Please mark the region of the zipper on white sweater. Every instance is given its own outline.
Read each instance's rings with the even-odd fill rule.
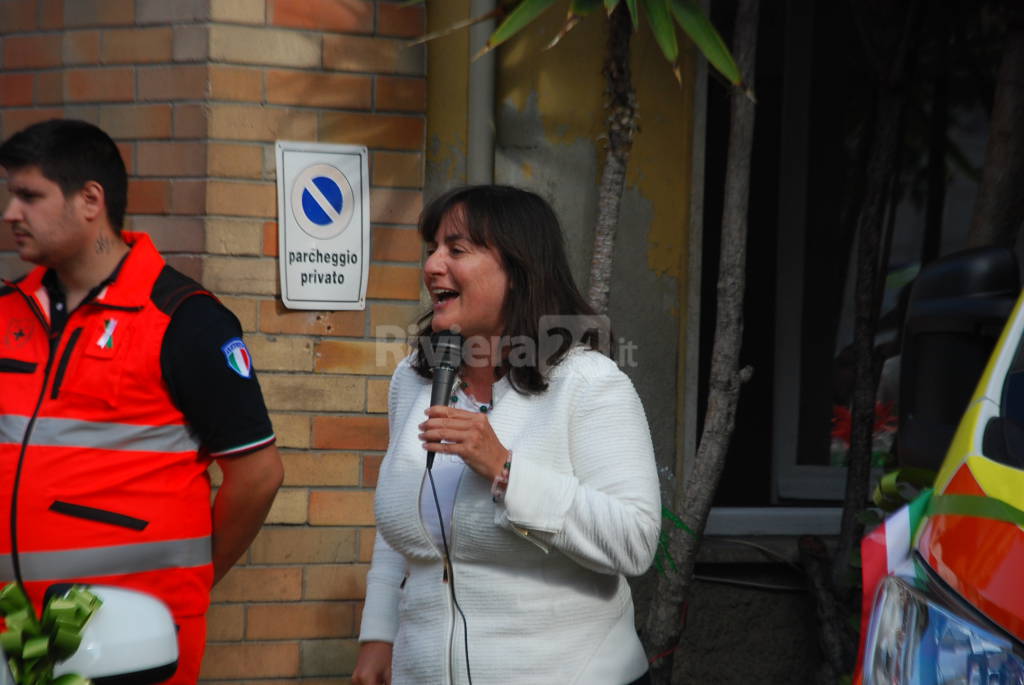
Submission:
[[[455,637],[458,621],[458,617],[454,597],[453,572],[451,558],[454,549],[456,513],[456,508],[455,504],[458,500],[459,491],[465,476],[465,469],[460,476],[455,491],[455,495],[453,499],[448,542],[448,557],[442,555],[444,568],[442,581],[448,586],[447,598],[449,603],[450,617],[450,626],[448,642],[449,682],[454,685],[455,671],[455,652],[454,647]]]
[[[456,626],[458,618],[454,603],[452,600],[450,590],[447,594],[450,612],[450,628],[448,640],[448,681],[450,685],[454,685],[455,664],[454,659],[454,638]]]
[[[434,549],[443,560],[444,555],[443,550],[439,547],[431,534],[426,528],[423,517],[422,511],[418,505],[417,510],[418,514],[417,518],[419,522],[423,536],[427,539]],[[422,501],[423,490],[429,483],[429,477],[425,469],[421,482],[419,501]]]
[[[550,546],[543,542],[534,535],[531,535],[529,529],[522,528],[509,521],[509,525],[513,532],[523,539],[533,544],[544,553],[546,554],[550,553]]]
[[[447,645],[447,668],[448,672],[446,680],[450,685],[454,685],[454,637],[458,619],[456,608],[452,596],[450,570],[450,554],[454,547],[454,535],[456,512],[455,504],[465,475],[465,470],[459,477],[452,506],[452,512],[447,539],[449,555],[445,556],[444,549],[440,547],[426,528],[421,511],[418,517],[422,532],[441,558],[443,571],[441,581],[448,586],[445,595],[449,605],[450,618]],[[421,501],[422,499],[422,489],[429,484],[429,477],[425,470],[421,483]],[[443,519],[439,519],[439,525],[443,531]]]

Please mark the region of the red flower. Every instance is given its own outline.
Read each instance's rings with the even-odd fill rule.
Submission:
[[[840,405],[833,405],[832,429],[831,436],[833,439],[838,438],[843,440],[848,446],[851,442],[852,418],[850,410],[846,406]]]
[[[890,402],[886,403],[876,403],[875,408],[875,421],[873,429],[873,433],[888,432],[894,432],[897,428],[897,417],[892,413],[893,403]]]
[[[833,412],[831,438],[843,440],[848,446],[851,442],[852,418],[850,408],[841,405],[833,405]],[[892,402],[887,403],[876,403],[874,414],[875,419],[872,431],[873,435],[888,432],[894,432],[897,428],[897,419],[892,410]]]

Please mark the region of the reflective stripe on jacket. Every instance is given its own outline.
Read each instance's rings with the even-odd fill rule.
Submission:
[[[46,587],[57,581],[103,582],[139,589],[160,596],[178,617],[204,614],[212,581],[210,488],[206,460],[182,413],[172,404],[159,362],[163,338],[174,309],[189,296],[205,293],[200,286],[166,265],[146,234],[125,233],[124,238],[132,247],[114,282],[71,314],[62,334],[50,336],[48,295],[42,284],[44,269],[38,267],[21,280],[0,289],[0,512],[9,513],[10,524],[0,526],[0,582],[12,580],[17,566],[33,600],[40,602]]]

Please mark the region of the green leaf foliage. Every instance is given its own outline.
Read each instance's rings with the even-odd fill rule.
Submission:
[[[681,27],[711,64],[733,85],[738,86],[742,83],[742,77],[731,53],[720,35],[697,3],[692,0],[669,0],[672,14]]]
[[[644,8],[651,25],[652,31],[659,46],[668,61],[673,65],[677,62],[679,53],[676,30],[668,4],[670,0],[643,0]]]
[[[569,11],[571,15],[584,16],[589,14],[606,3],[606,0],[572,0]]]
[[[572,0],[564,25],[556,36],[550,42],[547,46],[548,50],[558,44],[580,21],[582,17],[592,12],[603,5],[607,0]]]
[[[673,68],[676,78],[680,79],[678,60],[679,46],[673,18],[713,67],[735,86],[742,86],[742,78],[731,52],[696,0],[570,0],[567,21],[547,47],[555,45],[585,16],[603,7],[609,15],[624,1],[635,30],[640,24],[639,7],[642,3],[660,49]],[[492,50],[520,32],[554,4],[556,0],[519,0],[505,17],[490,37],[486,45],[474,58]],[[486,15],[465,21],[423,37],[418,42],[424,42],[503,13],[504,5]],[[407,0],[402,4],[419,4],[425,0]]]
[[[554,4],[555,0],[522,0],[512,11],[491,35],[487,43],[485,50],[493,49],[515,35],[533,21],[544,11]]]

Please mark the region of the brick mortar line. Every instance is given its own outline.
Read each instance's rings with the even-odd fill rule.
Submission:
[[[173,28],[181,26],[226,25],[243,25],[241,24],[228,24],[224,22],[212,22],[208,20],[191,20],[193,21],[157,22],[149,22],[143,23],[135,22],[128,24],[98,24],[68,25],[58,28],[39,28],[17,31],[4,34],[4,38],[25,36],[32,37],[50,35],[65,35],[72,32],[95,31],[130,31],[144,29],[155,29],[163,27]],[[265,25],[251,24],[247,26],[260,27]]]
[[[270,65],[249,65],[256,69],[282,71],[294,71],[304,73],[350,75],[356,76],[379,77],[412,80],[427,80],[426,74],[418,74],[405,72],[385,71],[373,71],[353,70],[325,67],[315,67],[305,68]]]
[[[291,34],[312,35],[321,37],[340,36],[347,36],[358,38],[377,39],[398,42],[411,43],[418,38],[396,34],[380,33],[376,26],[367,32],[343,31],[302,27],[271,23],[266,18],[262,24],[252,23],[233,22],[207,19],[208,20],[195,20],[191,22],[157,23],[137,23],[130,25],[122,25],[111,28],[119,28],[194,25],[236,27],[273,31],[279,31]],[[42,29],[35,32],[54,32],[54,29]],[[79,28],[96,28],[91,25]],[[416,45],[410,47],[420,47]]]
[[[307,339],[324,338],[326,340],[310,340],[313,342],[328,342],[332,341],[343,342],[361,342],[374,343],[378,342],[393,343],[398,343],[403,341],[381,338],[357,336],[334,336],[321,334],[305,333],[272,333],[257,331],[252,333],[254,334],[269,337],[294,339],[293,338]],[[390,374],[347,374],[350,375],[356,375],[360,377],[373,377],[390,378]],[[316,310],[295,310],[298,311],[318,311]]]
[[[303,371],[264,369],[259,375],[264,377],[271,376],[326,376],[335,379],[343,379],[347,378],[356,379],[366,379],[369,375],[380,376],[384,374],[369,374],[341,373],[325,371]]]
[[[350,492],[365,493],[375,489],[376,487],[356,485],[340,485],[336,486],[300,486],[295,489],[301,489],[301,488],[313,490],[333,492]],[[351,528],[366,528],[366,524],[354,524],[350,525],[341,525],[338,527]],[[279,523],[267,525],[276,525],[295,526],[306,525],[311,526],[313,524],[303,523],[299,524]],[[324,526],[314,526],[312,527],[320,528]]]
[[[78,65],[59,65],[57,66],[35,67],[20,67],[12,68],[0,66],[0,73],[5,74],[17,75],[25,73],[29,74],[46,73],[50,73],[74,68],[78,68]]]
[[[279,256],[258,255],[230,253],[186,252],[175,252],[171,250],[165,250],[161,253],[182,256],[193,256],[217,258],[233,258],[251,260],[280,260]],[[370,265],[391,266],[411,268],[419,266],[419,262],[405,261],[379,261],[371,258]],[[395,301],[395,298],[368,298],[368,301],[374,302]],[[360,310],[344,310],[318,309],[308,310],[301,309],[293,311],[362,311]],[[193,217],[202,215],[160,215],[174,217]],[[269,295],[264,293],[264,298],[269,299]],[[411,299],[405,300],[399,301],[417,301]]]
[[[427,75],[400,71],[383,71],[351,69],[323,66],[298,66],[271,64],[264,64],[242,63],[219,61],[209,61],[210,66],[242,66],[257,69],[292,72],[374,76],[381,76],[389,78],[426,80]]]
[[[135,99],[114,101],[98,100],[72,100],[62,99],[62,101],[48,104],[3,106],[1,110],[6,111],[14,110],[19,111],[26,111],[36,109],[49,109],[75,107],[143,106],[172,104],[173,101],[154,101],[148,100],[140,101]],[[158,139],[136,138],[116,139],[115,142],[125,142],[135,140],[141,140],[145,141]],[[175,101],[173,104],[200,104],[200,101]]]
[[[328,418],[363,418],[386,419],[386,413],[379,413],[369,414],[364,411],[352,411],[348,410],[330,411],[326,412],[323,410],[318,411],[310,410],[275,410],[271,408],[267,411],[272,414],[305,415],[314,417],[321,416]],[[299,449],[317,451],[321,452],[326,451],[337,451],[350,452],[356,450],[360,453],[373,454],[384,454],[387,449],[375,450],[352,448],[336,448],[311,447],[307,448],[296,448]]]
[[[273,102],[255,102],[251,100],[201,100],[203,104],[237,107],[242,107],[279,110],[277,111],[325,114],[350,114],[363,116],[377,114],[384,116],[413,120],[426,118],[426,112],[398,111],[386,114],[369,109],[352,109]],[[386,147],[385,151],[404,152],[410,152],[419,151],[419,149],[405,148],[394,149]],[[175,100],[167,102],[179,102]]]
[[[206,217],[215,219],[265,221],[275,221],[277,220],[269,217],[255,217],[240,215],[214,214],[129,214],[129,216],[158,217]],[[373,227],[407,230],[411,233],[417,231],[417,225],[409,223],[382,223],[372,222]],[[405,265],[415,263],[396,260],[387,260],[387,262],[380,262],[377,260],[371,260],[375,263],[390,263],[394,262],[397,265]],[[147,180],[155,177],[137,177],[141,180]],[[270,257],[273,255],[260,255],[266,257]]]
[[[282,604],[310,604],[314,603],[335,604],[345,604],[355,602],[364,601],[362,599],[348,598],[311,598],[307,600],[301,599],[257,599],[235,600],[221,600],[216,603],[220,605],[232,605],[271,606]],[[354,562],[350,563],[337,563],[331,565],[340,566],[368,566],[368,562]],[[294,565],[273,565],[268,567],[272,569],[283,568],[294,568]],[[328,565],[320,561],[319,565]]]
[[[141,140],[166,140],[170,141],[183,140],[192,140],[207,141],[212,143],[229,144],[274,145],[276,141],[230,138],[212,137],[204,138],[190,138],[186,139],[166,138],[140,139]],[[367,146],[370,153],[375,152],[406,155],[423,154],[422,148],[386,148],[374,146]],[[232,101],[227,103],[227,106],[234,106],[241,102],[254,107],[276,107],[276,105],[263,105],[246,101]],[[352,112],[347,110],[342,113],[360,114],[364,115],[371,112],[364,110]],[[145,101],[152,104],[168,104],[173,101]],[[199,104],[208,105],[210,101],[190,102],[186,104]],[[342,110],[331,110],[323,108],[318,108],[323,112],[342,112]],[[418,185],[407,187],[419,189]],[[309,141],[313,142],[324,142],[322,141]],[[406,117],[411,119],[417,117]]]

